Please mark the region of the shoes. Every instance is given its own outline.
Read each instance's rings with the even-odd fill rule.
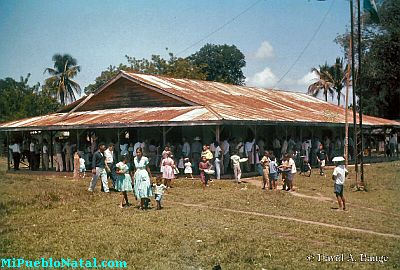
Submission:
[[[93,191],[90,187],[88,190],[89,192],[93,192]]]

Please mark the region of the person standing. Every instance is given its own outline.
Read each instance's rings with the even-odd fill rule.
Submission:
[[[29,159],[29,166],[32,171],[35,170],[36,165],[35,162],[36,158],[35,157],[35,141],[32,137],[29,147],[29,152],[30,150]]]
[[[19,170],[19,167],[21,155],[20,145],[15,140],[13,144],[9,146],[10,151],[11,149],[13,160],[14,170]]]
[[[162,165],[163,169],[163,174],[164,184],[167,188],[171,188],[171,182],[175,177],[174,172],[175,166],[176,168],[175,163],[171,156],[171,152],[167,151],[166,155],[167,155],[162,161],[161,167]]]
[[[151,182],[151,172],[149,166],[148,167],[149,162],[147,157],[143,156],[142,148],[140,147],[136,149],[136,155],[134,159],[135,170],[134,177],[134,192],[137,199],[140,200],[140,209],[144,210],[148,208],[149,199],[152,195]]]
[[[62,172],[64,169],[62,155],[62,147],[61,143],[57,137],[55,140],[54,146],[54,150],[56,154],[56,171],[58,172]]]
[[[107,180],[106,164],[105,161],[104,152],[106,149],[104,142],[99,144],[99,148],[94,154],[92,160],[92,172],[93,176],[88,189],[89,192],[93,192],[97,182],[98,178],[101,178],[103,188],[104,192],[109,193],[109,190]]]
[[[327,159],[327,155],[325,150],[323,144],[321,144],[320,143],[318,153],[317,151],[316,155],[320,170],[320,175],[322,176],[324,175],[324,171],[325,165]]]
[[[198,136],[193,139],[194,141],[191,146],[192,162],[193,160],[194,168],[194,174],[198,175],[199,174],[199,170],[198,165],[199,164],[202,150],[202,145],[200,142],[200,136],[199,138]]]
[[[121,192],[121,199],[119,207],[122,208],[124,207],[124,200],[125,202],[125,206],[130,206],[128,198],[127,193],[132,191],[132,184],[131,169],[128,163],[129,163],[129,156],[125,154],[122,161],[116,164],[116,170],[117,178],[115,182],[115,189],[120,192]]]
[[[241,156],[237,155],[237,151],[235,150],[230,158],[232,161],[233,169],[236,183],[241,183],[241,174],[240,161],[240,157]]]
[[[63,150],[65,158],[65,161],[66,171],[73,171],[73,159],[72,150],[72,146],[68,140],[64,145]]]
[[[216,177],[219,181],[220,178],[221,172],[221,160],[222,152],[221,147],[220,147],[218,142],[214,142],[215,149],[215,153],[214,155],[215,159],[214,161]]]
[[[333,172],[332,179],[335,181],[334,186],[334,192],[336,196],[338,202],[339,208],[339,210],[342,209],[346,212],[345,199],[343,194],[344,190],[344,187],[345,179],[348,173],[348,172],[342,162],[346,160],[342,157],[334,157],[332,161],[337,165],[334,170]]]
[[[208,186],[209,176],[209,174],[205,172],[205,170],[209,170],[211,166],[211,164],[207,161],[206,156],[202,156],[200,161],[198,167],[200,171],[200,176],[203,188],[204,189]]]
[[[261,160],[260,162],[263,168],[263,179],[262,188],[263,190],[269,187],[269,189],[272,189],[272,186],[269,177],[270,170],[269,172],[270,165],[269,167],[270,162],[269,153],[268,151],[264,151],[264,155]]]
[[[278,159],[281,154],[281,144],[279,139],[278,138],[274,138],[273,143],[273,150],[275,157],[278,157]]]
[[[114,145],[115,144],[111,143],[107,146],[109,147],[104,151],[105,161],[106,164],[109,169],[109,171],[107,171],[107,178],[110,178],[112,182],[114,189],[115,187],[117,177],[116,173],[116,169],[114,161],[115,158],[114,153]],[[126,154],[125,156],[129,158],[128,154],[127,156]]]
[[[190,153],[190,146],[186,139],[186,137],[183,137],[182,140],[183,145],[182,146],[182,154],[184,158],[185,158],[189,157]]]
[[[223,167],[222,174],[226,174],[228,171],[230,160],[230,145],[227,139],[223,140],[223,141],[221,145],[222,155],[221,159],[222,158]]]
[[[43,160],[43,164],[42,168],[46,171],[49,169],[49,158],[48,143],[46,139],[44,139],[43,142],[42,150]]]
[[[35,140],[35,146],[34,150],[35,154],[35,170],[39,170],[41,162],[41,148],[38,140]]]

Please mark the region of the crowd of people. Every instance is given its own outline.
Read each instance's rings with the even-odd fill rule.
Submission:
[[[215,141],[209,144],[202,144],[199,136],[194,137],[191,144],[184,136],[180,143],[167,143],[161,153],[160,146],[152,141],[146,141],[133,143],[123,142],[118,145],[101,143],[97,144],[97,137],[93,136],[88,144],[84,146],[86,150],[80,152],[77,145],[57,138],[53,141],[54,157],[56,171],[74,171],[74,177],[85,177],[86,170],[91,168],[92,176],[88,189],[89,192],[93,192],[98,180],[101,179],[101,190],[106,193],[110,193],[110,189],[121,192],[120,207],[130,206],[128,194],[133,193],[135,197],[140,203],[140,210],[149,208],[150,199],[154,194],[158,209],[162,209],[161,202],[165,191],[172,187],[172,182],[178,175],[193,179],[193,174],[199,175],[204,190],[213,179],[220,179],[222,175],[233,173],[236,182],[241,183],[241,172],[258,171],[262,177],[262,189],[277,190],[279,178],[282,182],[282,190],[289,191],[294,191],[294,180],[297,170],[295,159],[301,157],[303,161],[319,165],[320,174],[325,175],[324,169],[326,162],[335,157],[342,156],[342,144],[338,137],[333,144],[327,136],[323,143],[316,137],[312,142],[309,138],[302,142],[294,140],[290,137],[282,140],[275,138],[269,146],[261,139],[257,140],[249,138],[244,141],[240,137],[231,139],[225,139],[220,142]],[[49,169],[49,145],[45,138],[40,145],[37,139],[32,139],[29,143],[24,141],[21,148],[20,143],[15,142],[9,146],[14,163],[14,168],[18,171],[19,161],[27,158],[30,170],[38,170],[41,158],[44,171]],[[345,200],[343,196],[343,186],[346,170],[340,163],[340,167],[335,168],[333,176],[335,183],[335,190],[340,208],[345,209]],[[152,184],[152,171],[157,173],[157,180]],[[340,162],[345,160],[341,157]],[[111,189],[109,184],[111,180]]]

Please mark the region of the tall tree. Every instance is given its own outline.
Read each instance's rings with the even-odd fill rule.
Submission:
[[[223,45],[206,44],[197,52],[188,57],[196,66],[200,67],[203,73],[207,74],[206,80],[210,81],[214,81],[232,84],[240,85],[244,84],[245,77],[241,68],[245,67],[246,63],[244,54],[234,45],[229,46],[225,44]]]
[[[333,78],[330,72],[331,67],[326,63],[325,64],[319,67],[319,69],[315,68],[312,68],[311,71],[315,73],[318,76],[317,81],[312,84],[308,87],[308,94],[310,94],[314,96],[316,96],[321,92],[319,91],[323,91],[323,95],[325,96],[325,101],[328,101],[328,94],[330,94],[332,98],[334,93],[333,86],[334,86],[333,82]]]
[[[338,106],[340,106],[340,102],[342,94],[342,91],[345,85],[346,79],[346,75],[347,65],[345,68],[343,65],[343,59],[338,57],[337,56],[335,63],[330,67],[329,72],[331,76],[333,85],[332,87],[336,93],[337,96]]]
[[[44,72],[52,75],[46,80],[46,84],[48,83],[56,87],[57,91],[57,97],[62,105],[72,102],[76,100],[76,94],[81,95],[81,89],[78,83],[71,79],[76,76],[79,71],[80,73],[80,67],[81,66],[77,65],[77,60],[68,54],[60,55],[62,54],[56,54],[51,58],[54,62],[54,68],[46,68]]]
[[[379,24],[369,16],[365,17],[364,24],[362,30],[362,42],[361,46],[362,62],[361,73],[358,81],[356,77],[355,83],[359,82],[357,89],[362,89],[363,105],[363,113],[390,119],[400,119],[400,63],[398,59],[400,59],[400,1],[396,0],[386,0],[380,2],[378,7],[379,19]],[[346,52],[350,33],[346,33],[337,37],[336,40]],[[356,91],[356,95],[360,96],[360,91]],[[355,43],[358,39],[352,39]],[[353,52],[356,56],[359,52]]]
[[[30,74],[26,78],[21,77],[19,81],[17,81],[11,78],[0,79],[0,122],[13,120],[26,117],[41,115],[56,111],[60,105],[52,96],[49,92],[39,90],[39,83],[33,86],[29,86],[28,82]]]

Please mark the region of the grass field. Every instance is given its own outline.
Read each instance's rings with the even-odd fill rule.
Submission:
[[[296,191],[292,193],[281,191],[264,191],[253,182],[240,185],[224,180],[214,182],[203,192],[199,180],[177,180],[164,198],[162,210],[141,211],[134,207],[118,209],[119,193],[105,194],[100,192],[99,182],[96,191],[92,196],[86,191],[90,179],[75,181],[68,177],[5,173],[5,160],[1,160],[0,176],[0,258],[21,257],[26,259],[55,258],[125,260],[129,269],[211,269],[218,264],[223,269],[389,269],[400,268],[400,207],[399,200],[400,162],[375,164],[364,167],[369,192],[354,192],[350,186],[355,183],[352,168],[345,186],[348,211],[338,211],[331,209],[337,206],[333,192],[333,182],[330,177],[332,170],[327,170],[327,177],[313,175],[309,178],[296,175],[295,181]],[[375,256],[387,256],[387,262],[360,262],[360,253]],[[318,261],[319,256],[331,256],[344,255],[344,262]],[[137,203],[130,194],[131,203]],[[352,256],[355,262],[346,261]]]

